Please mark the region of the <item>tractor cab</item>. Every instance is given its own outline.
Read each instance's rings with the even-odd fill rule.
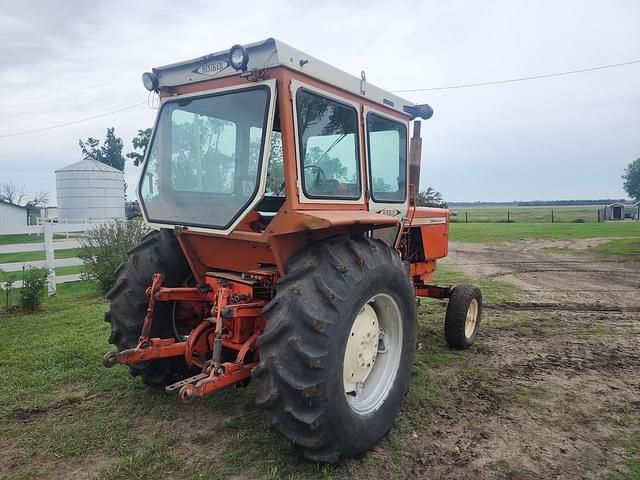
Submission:
[[[393,245],[399,237],[400,223],[408,214],[410,194],[409,169],[409,122],[416,117],[429,118],[433,111],[427,106],[419,106],[368,83],[363,72],[358,79],[274,39],[245,46],[236,45],[228,50],[189,61],[154,69],[143,76],[145,86],[160,95],[161,103],[139,187],[139,196],[146,221],[160,227],[183,228],[187,231],[232,237],[233,232],[251,232],[262,235],[270,224],[283,225],[279,213],[316,210],[321,212],[368,211],[367,226],[374,229],[387,228],[384,238]],[[327,217],[319,212],[315,217]],[[277,235],[275,227],[270,233]]]

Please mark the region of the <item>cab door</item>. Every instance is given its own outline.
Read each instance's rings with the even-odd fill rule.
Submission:
[[[409,202],[408,195],[408,122],[399,119],[369,108],[364,108],[363,115],[365,134],[369,210],[378,213],[396,217],[401,221],[407,215]],[[400,224],[398,226],[375,230],[372,237],[380,239],[395,247],[400,231]]]

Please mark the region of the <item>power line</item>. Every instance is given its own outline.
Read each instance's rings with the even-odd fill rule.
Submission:
[[[139,107],[148,103],[146,101],[118,109],[102,113],[92,116],[73,121],[63,123],[42,128],[18,132],[6,134],[0,134],[0,138],[12,137],[26,135],[46,131],[64,127],[81,123],[102,117]]]
[[[640,59],[626,62],[593,67],[582,69],[551,73],[539,75],[502,80],[474,83],[435,87],[395,90],[394,93],[403,93],[431,91],[455,89],[484,86],[511,83],[538,79],[569,75],[619,67],[640,63]],[[141,102],[136,104],[73,121],[36,129],[6,134],[0,134],[0,138],[5,138],[26,135],[51,130],[81,123],[139,107],[149,102]]]
[[[517,82],[553,77],[569,75],[588,72],[625,66],[633,64],[640,63],[640,59],[626,62],[575,70],[559,72],[533,76],[494,81],[446,86],[425,88],[421,88],[398,90],[392,91],[396,93],[416,92],[455,89],[474,87],[501,84]]]

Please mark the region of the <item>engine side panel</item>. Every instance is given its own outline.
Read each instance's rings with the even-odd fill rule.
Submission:
[[[421,232],[422,244],[424,251],[424,260],[431,261],[441,258],[446,257],[448,253],[448,240],[450,217],[450,213],[448,209],[425,207],[417,207],[412,222],[412,227],[419,227]]]

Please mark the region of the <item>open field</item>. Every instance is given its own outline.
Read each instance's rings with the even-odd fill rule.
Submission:
[[[437,281],[443,284],[473,281],[482,287],[486,304],[482,329],[476,344],[466,353],[448,350],[441,335],[446,303],[430,300],[421,302],[417,355],[411,387],[395,428],[371,453],[333,467],[302,462],[283,442],[262,428],[261,411],[254,406],[254,387],[227,390],[185,407],[174,397],[150,391],[120,367],[104,370],[99,361],[107,346],[108,325],[101,321],[106,304],[91,282],[60,285],[57,298],[46,300],[41,313],[0,317],[0,478],[125,479],[131,478],[242,479],[265,478],[470,478],[477,479],[602,478],[631,480],[640,477],[640,358],[636,353],[640,329],[640,306],[637,301],[640,267],[633,256],[606,256],[557,253],[558,248],[586,249],[582,241],[545,239],[536,237],[502,245],[452,242],[450,256],[439,268]],[[603,246],[611,239],[592,242]]]
[[[586,224],[543,224],[539,223],[487,224],[451,224],[450,229],[450,240],[455,241],[477,243],[489,243],[507,241],[518,241],[524,239],[546,239],[567,240],[587,238],[601,238],[640,237],[640,222],[634,221],[627,221],[623,222],[614,222]]]
[[[552,216],[555,223],[598,223],[598,210],[605,206],[591,205],[588,206],[525,206],[521,207],[513,206],[469,207],[449,207],[454,214],[453,222],[494,223],[510,222],[521,223],[552,223]],[[628,208],[628,213],[632,213],[632,209]]]

